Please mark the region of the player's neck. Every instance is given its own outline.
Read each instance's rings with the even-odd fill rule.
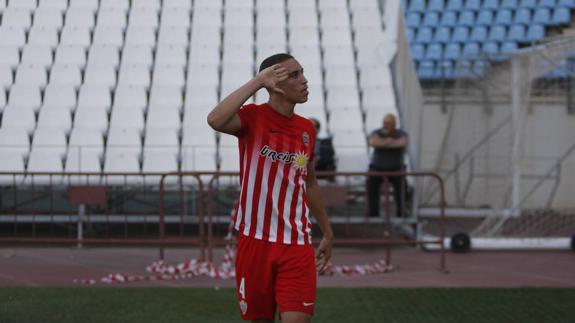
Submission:
[[[272,96],[269,100],[268,103],[275,111],[287,117],[289,117],[293,116],[294,112],[295,104],[287,101],[286,100],[282,100],[276,97]]]

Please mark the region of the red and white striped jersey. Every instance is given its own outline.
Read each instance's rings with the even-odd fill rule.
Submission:
[[[307,119],[295,114],[289,117],[282,115],[267,104],[257,105],[252,104],[242,107],[238,113],[241,121],[241,129],[235,134],[239,139],[240,173],[241,190],[235,227],[243,235],[262,240],[286,244],[311,244],[311,227],[306,190],[307,164],[312,162],[315,138],[313,124]]]

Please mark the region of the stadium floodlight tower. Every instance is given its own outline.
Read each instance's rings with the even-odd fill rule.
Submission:
[[[434,168],[444,178],[446,185],[447,215],[460,223],[460,230],[471,235],[471,248],[486,249],[569,249],[575,229],[575,201],[572,197],[572,185],[575,181],[575,132],[573,128],[573,82],[575,78],[575,37],[559,36],[518,50],[510,54],[482,55],[462,58],[457,62],[454,72],[456,79],[451,100],[447,107],[447,125]],[[421,195],[420,205],[432,205],[437,203],[437,191],[431,183]]]

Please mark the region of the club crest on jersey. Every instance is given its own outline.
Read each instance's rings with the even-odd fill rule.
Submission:
[[[239,305],[241,311],[243,315],[245,315],[247,311],[248,306],[247,302],[243,301],[245,300],[240,300]]]
[[[302,139],[305,146],[308,146],[309,142],[309,134],[306,132],[305,131],[302,135]]]

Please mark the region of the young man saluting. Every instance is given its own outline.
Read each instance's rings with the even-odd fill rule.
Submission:
[[[314,127],[310,121],[294,113],[295,104],[307,102],[308,89],[301,65],[290,54],[276,54],[263,61],[257,75],[228,96],[213,109],[208,116],[208,122],[214,130],[236,136],[239,140],[241,189],[235,227],[239,234],[236,262],[236,276],[237,294],[242,319],[257,322],[272,322],[278,306],[282,322],[310,322],[316,300],[316,270],[323,271],[331,257],[333,234],[320,194],[312,161],[315,141]],[[310,212],[314,216],[323,234],[315,256],[311,244],[311,231]],[[260,88],[266,88],[270,98],[268,102],[260,105],[242,105]]]

